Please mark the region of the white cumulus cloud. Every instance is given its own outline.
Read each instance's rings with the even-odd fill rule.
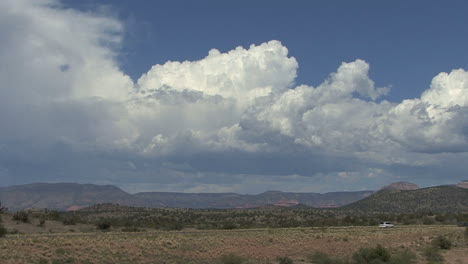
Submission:
[[[294,84],[299,65],[281,42],[275,40],[246,48],[239,47],[224,53],[213,48],[202,60],[180,62],[174,61],[152,67],[135,82],[118,68],[117,54],[123,37],[123,24],[116,19],[99,13],[86,13],[64,7],[58,0],[6,0],[0,2],[0,82],[0,173],[5,182],[55,180],[86,181],[123,184],[165,186],[171,190],[242,190],[243,186],[267,181],[269,186],[286,186],[288,181],[299,181],[310,184],[317,183],[325,189],[340,180],[343,186],[366,187],[370,179],[377,184],[391,178],[400,180],[409,175],[433,180],[435,172],[450,170],[454,178],[467,167],[458,161],[466,158],[468,149],[468,73],[462,69],[437,75],[420,98],[391,102],[384,100],[391,89],[377,86],[369,76],[370,64],[361,59],[343,63],[318,86]],[[304,187],[296,182],[284,188],[317,191],[316,187]],[[250,193],[262,187],[245,187]]]

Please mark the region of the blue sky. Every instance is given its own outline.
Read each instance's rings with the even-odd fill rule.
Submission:
[[[379,85],[392,86],[392,91],[385,99],[395,101],[418,97],[429,85],[432,78],[439,72],[468,67],[468,56],[465,45],[468,41],[468,33],[466,13],[468,5],[465,1],[379,1],[368,0],[348,1],[275,1],[219,1],[213,0],[191,1],[138,1],[124,0],[110,1],[86,0],[82,1],[65,1],[66,5],[88,11],[95,11],[105,5],[107,10],[124,22],[126,27],[121,56],[122,69],[136,80],[153,65],[170,61],[198,60],[206,56],[208,50],[215,48],[225,52],[237,47],[277,40],[281,41],[300,64],[296,83],[318,85],[343,61],[352,61],[360,57],[372,65],[371,76]]]
[[[375,189],[395,181],[409,181],[424,186],[455,183],[466,179],[468,152],[468,74],[466,1],[276,1],[189,1],[7,0],[0,3],[0,36],[3,42],[0,48],[0,125],[0,179],[3,186],[35,182],[68,182],[114,184],[130,192],[145,191],[216,192],[258,193],[273,189],[300,192],[318,192]]]

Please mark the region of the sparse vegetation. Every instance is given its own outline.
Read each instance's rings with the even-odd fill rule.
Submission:
[[[313,264],[345,264],[349,263],[349,262],[334,258],[330,257],[328,254],[321,252],[317,252],[308,257]]]
[[[280,264],[292,264],[294,263],[292,259],[286,256],[282,257],[278,257],[277,260],[279,263]]]
[[[429,188],[424,188],[413,191],[383,190],[376,193],[361,200],[343,207],[355,210],[365,210],[377,212],[407,213],[430,212],[445,213],[465,211],[465,213],[468,209],[468,200],[465,198],[468,197],[468,189],[462,188],[458,188],[454,186],[436,186]],[[433,220],[425,219],[429,221]]]
[[[352,262],[331,257],[327,254],[320,252],[315,253],[309,257],[311,262],[315,264],[346,264],[350,263],[357,264],[377,264],[381,263],[400,264],[411,264],[416,263],[416,254],[408,250],[391,254],[389,250],[380,245],[376,246],[378,247],[372,248],[362,248],[353,254],[352,258]]]
[[[392,255],[389,263],[394,264],[412,264],[416,263],[416,260],[417,258],[415,253],[407,249],[403,251]]]
[[[355,263],[359,264],[380,263],[387,263],[389,262],[391,257],[390,253],[387,249],[380,245],[378,245],[374,248],[361,248],[358,252],[354,253],[352,259],[353,259]]]
[[[45,227],[46,219],[43,217],[42,216],[39,220],[39,222],[38,226],[41,227]]]
[[[156,231],[149,229],[141,233],[121,233],[119,229],[114,229],[118,232],[95,232],[88,233],[40,235],[31,237],[25,234],[11,236],[8,240],[0,239],[0,262],[20,264],[25,263],[36,263],[41,258],[46,259],[49,264],[53,261],[64,263],[70,258],[76,263],[152,263],[156,260],[168,263],[220,264],[227,263],[253,263],[258,264],[279,263],[279,256],[284,257],[287,262],[286,256],[296,263],[307,263],[309,252],[323,252],[310,258],[308,263],[329,264],[357,264],[352,260],[353,252],[362,253],[361,247],[372,249],[363,256],[372,255],[376,250],[371,245],[381,244],[385,251],[390,254],[390,259],[382,263],[401,264],[413,264],[414,252],[418,254],[421,260],[426,258],[423,249],[432,244],[430,238],[441,236],[451,237],[453,244],[462,242],[464,229],[454,226],[428,226],[422,225],[381,230],[376,227],[345,227],[307,228],[228,230],[214,230]],[[55,226],[66,228],[59,222],[47,221],[48,228]],[[19,226],[44,230],[35,225],[21,224]],[[350,238],[348,242],[342,241],[346,237]],[[442,251],[446,254],[453,251]],[[13,224],[8,218],[8,224]],[[74,228],[80,228],[79,223]]]
[[[100,230],[106,231],[110,229],[112,225],[110,221],[107,219],[100,219],[96,225],[96,228]]]
[[[434,264],[443,263],[444,261],[444,257],[441,255],[440,250],[439,248],[431,246],[431,247],[426,248],[424,251],[424,255],[429,264]]]
[[[468,245],[468,226],[466,227],[465,228],[464,236],[465,242],[465,244]]]
[[[444,213],[422,212],[407,214],[387,214],[336,209],[265,208],[255,209],[181,209],[159,208],[135,208],[107,204],[94,206],[77,212],[47,212],[29,215],[30,224],[12,220],[15,213],[7,213],[3,215],[4,223],[8,230],[17,229],[18,236],[10,236],[8,240],[0,239],[0,261],[15,259],[14,263],[36,263],[42,258],[51,263],[103,263],[104,255],[108,263],[150,263],[156,259],[162,259],[169,263],[256,263],[260,264],[273,263],[302,263],[311,252],[324,252],[314,254],[308,258],[311,263],[322,264],[374,263],[409,264],[415,263],[416,258],[430,260],[432,264],[450,251],[442,251],[438,248],[447,248],[447,244],[455,246],[463,243],[465,229],[458,227],[455,223],[467,221],[468,213]],[[422,224],[425,218],[432,218],[437,225],[403,226],[402,221],[409,221]],[[380,229],[374,224],[383,220],[397,223],[397,227],[392,229]],[[41,237],[28,238],[27,234],[33,232],[42,232],[43,236],[50,230],[50,237]],[[62,224],[64,220],[71,218],[76,222],[72,229]],[[37,226],[39,219],[47,219],[47,229]],[[432,253],[424,251],[430,245]],[[107,233],[96,232],[96,228]],[[383,246],[371,247],[378,244]],[[453,225],[440,225],[449,223]]]
[[[123,232],[142,232],[145,230],[134,227],[125,227],[120,230]]]
[[[228,253],[230,254],[223,255],[220,259],[223,264],[241,264],[246,262],[246,258],[243,257],[233,253]]]
[[[29,223],[29,216],[27,212],[23,211],[19,211],[15,213],[14,213],[12,217],[13,220],[16,221],[25,223]]]
[[[6,235],[7,234],[7,230],[1,223],[0,226],[0,237],[2,237]]]
[[[390,221],[398,225],[411,224],[423,224],[424,219],[432,219],[435,224],[454,224],[461,221],[468,221],[468,213],[446,213],[420,212],[408,214],[354,211],[346,209],[282,208],[236,209],[189,209],[167,208],[150,208],[132,207],[109,204],[100,204],[74,212],[55,212],[57,218],[66,220],[71,218],[74,223],[80,223],[96,225],[104,217],[114,227],[154,228],[164,230],[180,230],[188,228],[194,228],[202,230],[211,229],[223,229],[228,230],[257,228],[317,227],[338,226],[376,226],[381,220]],[[436,219],[443,221],[439,223]],[[436,218],[439,214],[441,217]]]
[[[451,248],[452,247],[452,243],[449,238],[448,238],[445,236],[437,236],[432,242],[434,247],[437,248],[441,249],[445,249],[447,250]]]

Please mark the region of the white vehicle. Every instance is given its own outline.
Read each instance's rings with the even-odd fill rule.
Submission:
[[[389,222],[381,222],[379,225],[380,228],[393,228],[394,226],[395,225]]]

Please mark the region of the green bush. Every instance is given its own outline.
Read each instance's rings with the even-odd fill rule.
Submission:
[[[240,264],[245,263],[246,259],[244,257],[237,255],[233,253],[232,253],[225,255],[221,256],[221,258],[220,259],[223,264]]]
[[[279,260],[279,264],[293,264],[293,260],[290,258],[286,256],[282,257],[278,257],[277,260],[278,262]]]
[[[355,254],[354,252],[352,259],[358,264],[362,264],[373,263],[371,264],[384,263],[389,262],[391,256],[388,250],[381,246],[382,245],[378,245],[374,248],[363,248],[359,249]]]
[[[409,250],[404,250],[406,251],[403,251],[391,256],[389,263],[394,264],[412,264],[416,263],[416,254],[413,252]]]
[[[423,218],[423,224],[426,225],[431,225],[435,224],[435,220],[431,217],[427,216]]]
[[[309,256],[309,260],[314,264],[346,264],[347,262],[338,259],[334,259],[330,257],[325,253],[319,252],[317,252]]]
[[[429,264],[433,264],[442,263],[444,262],[444,259],[440,252],[440,249],[436,247],[429,247],[425,249],[424,254],[425,257]]]
[[[141,229],[140,229],[136,227],[125,227],[120,230],[123,232],[142,232],[145,230]]]
[[[60,212],[54,210],[47,212],[46,218],[49,220],[60,220],[61,214]]]
[[[222,225],[221,229],[230,230],[236,229],[237,227],[234,223],[230,222],[226,222]]]
[[[437,236],[432,242],[434,247],[436,247],[440,249],[450,249],[452,247],[452,243],[447,237],[443,236]]]
[[[7,230],[4,226],[0,224],[0,237],[2,237],[6,235],[7,234]]]
[[[29,221],[29,216],[27,212],[23,211],[18,211],[12,215],[12,220],[16,221],[20,221],[24,223],[28,223]]]
[[[448,218],[444,215],[436,215],[435,218],[436,221],[439,222],[445,222],[447,219]]]
[[[96,225],[97,229],[102,230],[109,230],[111,226],[112,225],[110,221],[106,219],[101,219]]]

